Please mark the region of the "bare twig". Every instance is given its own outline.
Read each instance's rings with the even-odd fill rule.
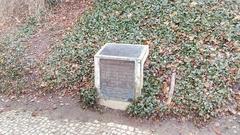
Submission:
[[[166,104],[169,105],[171,103],[174,91],[175,87],[176,73],[176,71],[174,70],[171,76],[171,79],[170,90],[168,94],[168,98]]]

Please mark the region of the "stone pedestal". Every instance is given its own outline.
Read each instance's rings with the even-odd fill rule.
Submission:
[[[112,43],[108,43],[101,48],[94,58],[95,66],[95,85],[97,89],[100,100],[100,104],[111,108],[116,109],[125,110],[132,100],[133,101],[137,97],[141,95],[141,90],[143,86],[143,71],[144,63],[148,55],[149,51],[148,46],[142,45],[118,44]]]

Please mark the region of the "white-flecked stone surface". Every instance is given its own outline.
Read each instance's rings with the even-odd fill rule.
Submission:
[[[152,134],[151,131],[136,128],[125,125],[118,124],[114,123],[105,123],[97,121],[89,122],[84,122],[64,120],[51,120],[46,117],[41,116],[37,116],[33,113],[29,111],[17,110],[12,110],[14,111],[9,111],[0,113],[0,135],[55,135],[148,135]]]

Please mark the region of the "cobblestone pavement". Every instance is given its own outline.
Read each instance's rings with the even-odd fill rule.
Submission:
[[[116,110],[103,109],[101,113],[94,111],[82,109],[77,100],[70,97],[60,97],[51,95],[33,100],[31,96],[27,96],[31,99],[25,98],[13,101],[5,97],[0,95],[0,135],[65,135],[85,135],[89,134],[104,135],[148,135],[152,134],[157,135],[240,135],[240,114],[239,114],[217,118],[201,128],[196,127],[191,121],[180,121],[174,118],[157,121],[130,118],[123,112]]]
[[[68,120],[51,120],[46,117],[38,116],[35,114],[29,111],[15,110],[11,111],[5,112],[0,113],[0,134],[7,135],[80,135],[134,135],[148,135],[152,134],[151,131],[144,130],[124,125],[122,125],[114,123],[105,123],[97,121],[89,122],[70,121]]]

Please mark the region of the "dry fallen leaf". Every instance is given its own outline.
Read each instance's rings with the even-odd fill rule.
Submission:
[[[195,7],[198,3],[194,1],[190,3],[190,7]]]
[[[175,10],[171,15],[170,13],[170,17],[172,17],[178,14],[177,13]]]
[[[151,45],[152,44],[151,40],[145,40],[144,43],[146,45]]]
[[[240,20],[240,15],[236,15],[234,18],[234,20]]]
[[[166,81],[164,82],[163,83],[162,91],[166,96],[168,94],[169,88],[169,87]]]
[[[34,112],[33,111],[31,115],[33,116],[31,117],[36,117],[37,116],[37,112],[35,111]]]
[[[212,128],[216,135],[222,135],[222,134],[219,128],[215,127]]]

